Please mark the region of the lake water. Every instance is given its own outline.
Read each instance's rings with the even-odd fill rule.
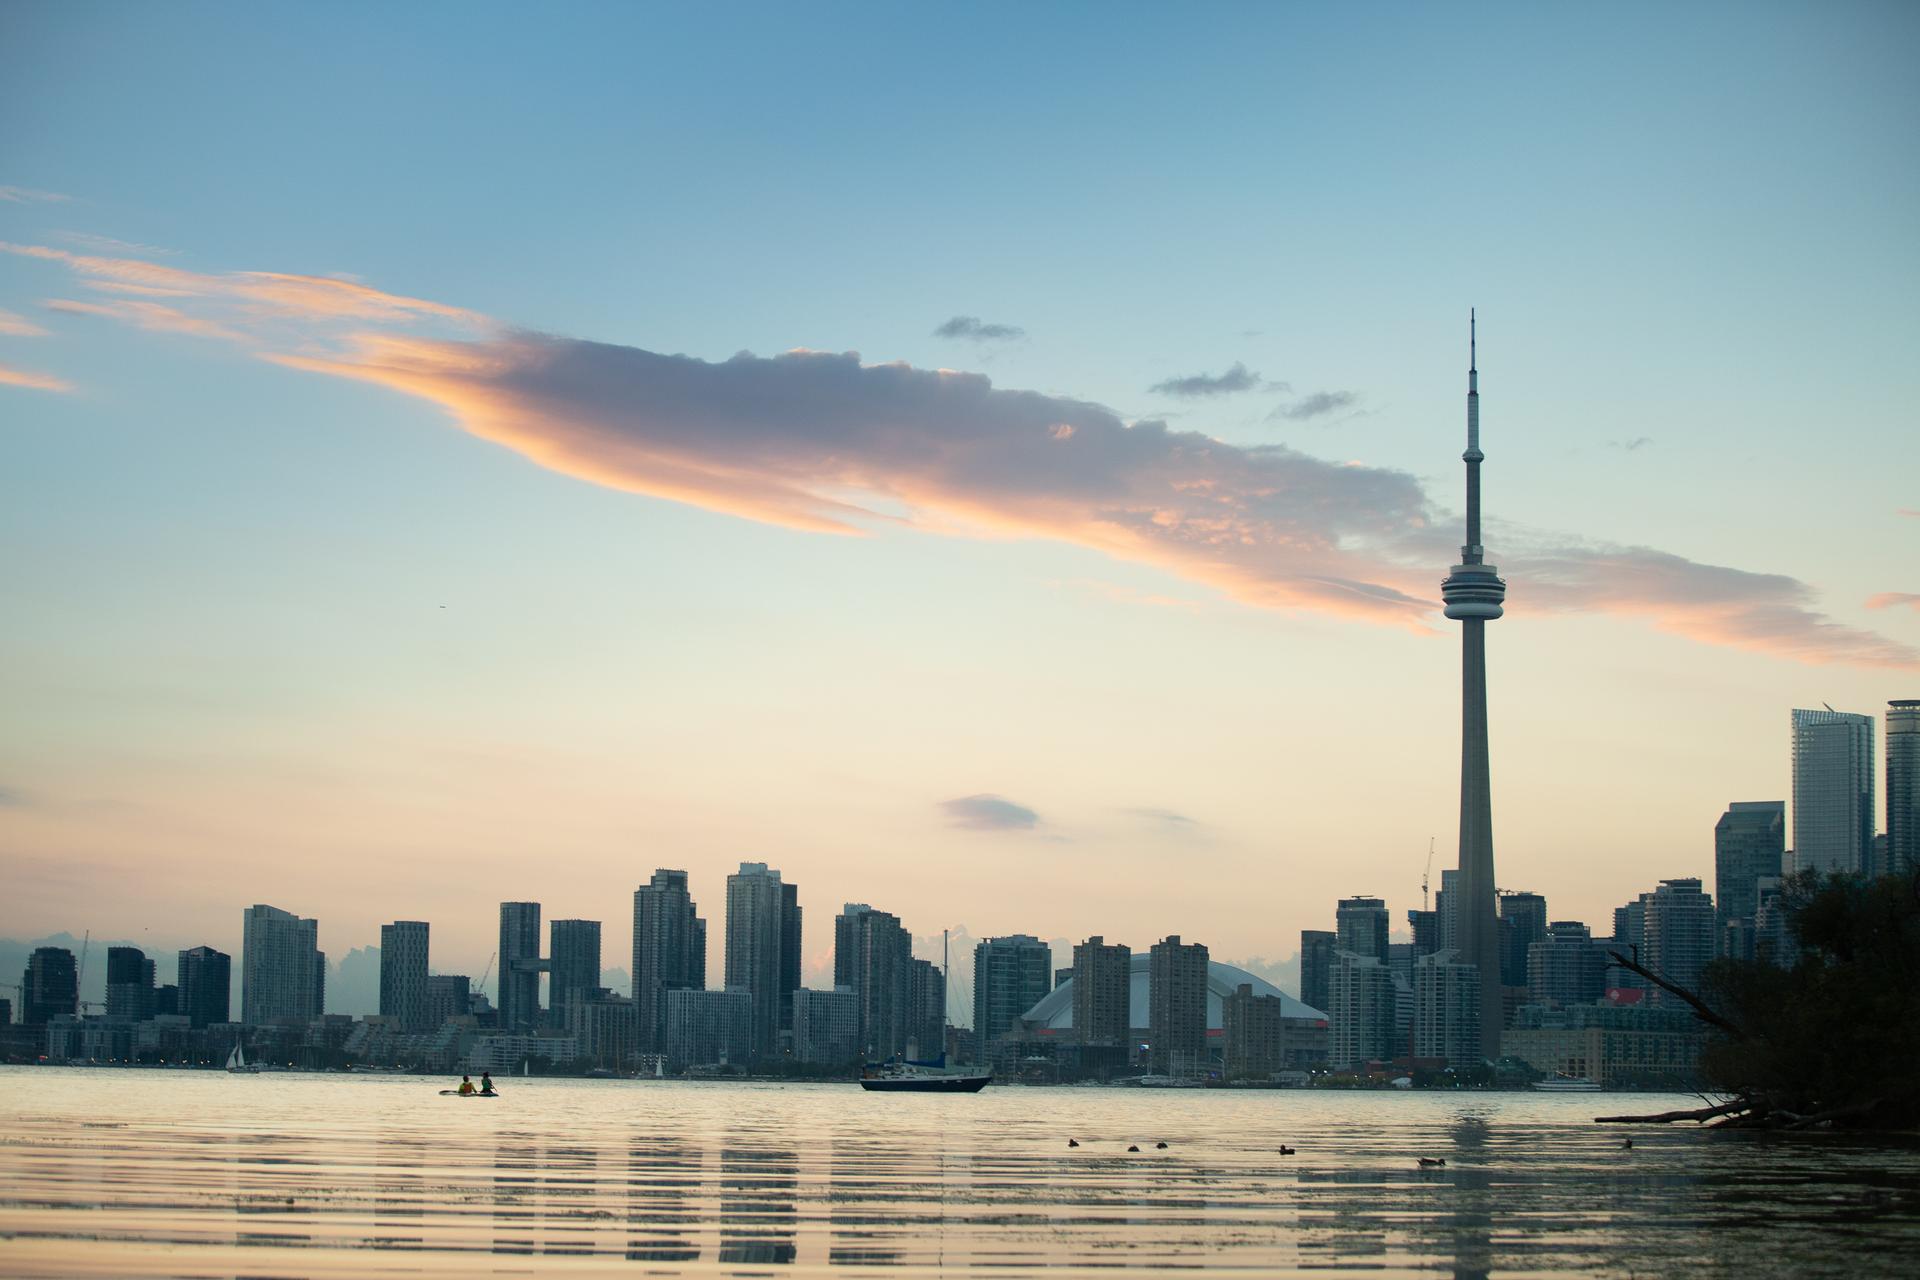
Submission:
[[[1264,1276],[1354,1269],[1374,1275],[1856,1276],[1913,1274],[1920,1237],[1920,1145],[1823,1137],[1797,1140],[1644,1128],[1631,1132],[1590,1123],[1593,1115],[1690,1104],[1662,1095],[1470,1095],[992,1087],[974,1096],[868,1095],[853,1086],[509,1079],[495,1101],[439,1097],[440,1078],[0,1067],[0,1274],[11,1276],[811,1276],[838,1273],[1134,1276],[1186,1268]]]

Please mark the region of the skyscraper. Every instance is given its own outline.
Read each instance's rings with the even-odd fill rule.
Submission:
[[[836,987],[850,987],[858,998],[861,1051],[872,1059],[881,1060],[903,1053],[909,1033],[909,1009],[911,974],[911,939],[897,917],[864,904],[849,903],[836,921]]]
[[[593,999],[600,989],[601,947],[601,922],[593,920],[570,919],[551,921],[549,928],[549,1021],[557,1030],[570,1027],[569,1014],[573,1006]]]
[[[658,869],[647,884],[635,889],[633,919],[632,988],[637,1009],[640,1053],[664,1053],[665,991],[704,989],[706,978],[706,926],[689,894],[687,874],[684,870]]]
[[[1920,699],[1890,700],[1885,719],[1887,873],[1911,876],[1920,866]]]
[[[191,1026],[196,1028],[228,1022],[230,1015],[231,957],[211,947],[200,946],[179,952],[176,981],[179,991],[178,1002],[179,1012],[189,1018]]]
[[[1714,955],[1714,906],[1698,878],[1664,879],[1656,891],[1646,896],[1644,935],[1641,963],[1668,981],[1697,992],[1702,971]],[[1668,1002],[1676,998],[1657,988],[1649,996],[1656,1003]]]
[[[1073,1025],[1080,1044],[1114,1046],[1128,1043],[1130,1029],[1130,990],[1131,950],[1124,944],[1106,944],[1102,935],[1094,935],[1074,948]]]
[[[109,1018],[138,1022],[151,1017],[154,992],[152,968],[142,949],[126,946],[114,946],[107,950],[106,1012]]]
[[[1500,982],[1505,986],[1527,988],[1529,947],[1547,937],[1547,904],[1543,896],[1533,892],[1515,891],[1497,895],[1501,960]]]
[[[1012,935],[980,941],[975,947],[973,977],[973,1025],[984,1061],[991,1042],[1009,1032],[1021,1017],[1051,991],[1052,958],[1051,947],[1031,935]]]
[[[255,904],[243,914],[242,1022],[252,1027],[283,1019],[305,1021],[320,1017],[324,1009],[325,979],[325,956],[317,947],[317,921],[264,904]]]
[[[802,953],[802,910],[797,901],[797,885],[783,881],[781,905],[781,949],[778,985],[780,1005],[777,1015],[777,1026],[791,1032],[793,993],[801,986]]]
[[[1323,930],[1303,930],[1301,934],[1301,957],[1300,998],[1303,1004],[1323,1013],[1328,1010],[1330,999],[1330,977],[1337,940],[1336,932]]]
[[[1503,1019],[1491,815],[1486,686],[1485,623],[1502,617],[1505,586],[1493,566],[1485,563],[1481,541],[1479,417],[1476,335],[1470,312],[1470,357],[1466,452],[1467,530],[1461,560],[1442,583],[1445,616],[1463,624],[1463,733],[1457,897],[1449,904],[1454,915],[1451,941],[1460,962],[1478,966],[1480,1007],[1479,1050],[1485,1058],[1498,1060]]]
[[[1413,1055],[1420,1058],[1443,1060],[1453,1067],[1477,1064],[1482,1058],[1479,1041],[1481,1014],[1479,987],[1483,978],[1476,966],[1457,963],[1453,951],[1441,951],[1420,957],[1415,966],[1414,980]]]
[[[55,1017],[75,1015],[78,1007],[78,988],[75,958],[69,949],[53,947],[39,947],[32,952],[22,978],[20,1020],[23,1025],[43,1025]]]
[[[1794,709],[1791,713],[1793,778],[1792,789],[1793,871],[1867,872],[1875,828],[1873,756],[1873,720],[1870,716],[1827,710]]]
[[[1376,957],[1339,950],[1330,976],[1329,1027],[1329,1063],[1341,1071],[1370,1061],[1389,1059],[1406,1050],[1405,1043],[1396,1044],[1396,990],[1388,965]]]
[[[428,1028],[435,1031],[451,1018],[467,1016],[471,1011],[471,978],[466,975],[435,975],[427,977]]]
[[[1785,801],[1733,802],[1715,824],[1716,939],[1724,937],[1729,923],[1752,920],[1758,905],[1758,884],[1761,878],[1781,876],[1785,847]]]
[[[1208,949],[1204,944],[1183,944],[1179,935],[1170,935],[1150,949],[1149,980],[1149,1039],[1154,1070],[1164,1074],[1191,1076],[1203,1071],[1206,1056]]]
[[[945,1052],[946,998],[944,974],[939,966],[920,958],[910,958],[908,963],[906,1048],[910,1055],[917,1054],[917,1060],[931,1060]]]
[[[540,955],[540,921],[542,908],[539,902],[503,902],[500,906],[500,925],[498,955],[498,1024],[501,1031],[510,1034],[532,1034],[540,1023],[539,975],[544,967]]]
[[[381,1016],[396,1019],[403,1031],[413,1033],[430,1030],[428,991],[429,945],[429,923],[421,921],[398,921],[381,927],[381,937],[379,1009]]]
[[[782,1003],[784,892],[779,872],[759,862],[741,862],[739,871],[727,878],[724,968],[726,988],[748,991],[752,997],[750,1052],[757,1057],[769,1057],[776,1053]]]
[[[1389,932],[1389,913],[1384,901],[1376,897],[1362,896],[1338,900],[1336,911],[1336,949],[1359,955],[1368,955],[1384,961],[1388,958]]]
[[[1528,1003],[1562,1007],[1595,1003],[1604,995],[1605,957],[1584,923],[1575,920],[1549,923],[1547,937],[1530,945]]]

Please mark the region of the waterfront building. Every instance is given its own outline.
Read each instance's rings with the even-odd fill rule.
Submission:
[[[1149,1040],[1152,1070],[1163,1075],[1190,1076],[1201,1073],[1207,1065],[1208,948],[1203,944],[1185,944],[1179,935],[1171,935],[1149,948]]]
[[[431,1021],[428,994],[430,925],[422,921],[397,921],[381,927],[379,1012],[381,1016],[393,1019],[407,1033],[425,1032],[436,1024]]]
[[[1018,934],[982,940],[974,948],[973,985],[973,1027],[983,1052],[991,1055],[993,1042],[1016,1031],[1022,1015],[1051,991],[1052,947],[1032,935]]]
[[[1500,932],[1500,982],[1504,987],[1524,990],[1529,986],[1528,962],[1531,945],[1547,938],[1548,912],[1545,897],[1533,892],[1512,891],[1499,893],[1497,901]]]
[[[597,988],[592,992],[580,993],[554,1006],[568,1019],[565,1029],[576,1042],[577,1061],[587,1063],[593,1068],[618,1072],[630,1071],[638,1058],[638,1017],[636,1004],[631,998],[614,995]]]
[[[801,984],[803,945],[802,938],[802,910],[798,903],[796,884],[782,882],[781,958],[778,988],[781,1003],[777,1016],[777,1026],[784,1031],[791,1029],[792,994]]]
[[[944,1054],[946,1015],[945,977],[940,967],[922,959],[911,958],[909,966],[906,1054],[916,1060],[929,1060]]]
[[[1466,539],[1460,561],[1441,584],[1445,616],[1463,623],[1463,700],[1458,883],[1448,902],[1454,915],[1452,937],[1445,941],[1481,974],[1480,1050],[1486,1058],[1499,1059],[1503,1006],[1492,833],[1486,687],[1485,624],[1502,616],[1505,586],[1493,565],[1485,563],[1481,534],[1479,415],[1476,342],[1470,312],[1470,362],[1467,412],[1466,487]]]
[[[325,958],[317,945],[317,921],[261,903],[246,909],[243,920],[242,991],[242,1023],[255,1027],[281,1020],[308,1021],[322,1016],[324,1010]]]
[[[75,958],[69,949],[56,947],[39,947],[32,952],[22,978],[20,1019],[23,1025],[45,1025],[60,1017],[73,1017],[78,1011],[78,985]]]
[[[780,1012],[784,1002],[780,988],[783,969],[783,928],[785,921],[785,896],[780,873],[761,862],[741,862],[739,871],[727,879],[724,967],[726,987],[750,992],[753,1004],[750,1051],[753,1056],[773,1057],[777,1049]]]
[[[1359,896],[1339,900],[1336,909],[1336,950],[1354,954],[1372,956],[1384,962],[1388,959],[1389,933],[1389,913],[1384,901],[1376,897]]]
[[[437,1030],[454,1018],[470,1016],[472,1010],[470,975],[430,975],[426,980],[427,1010],[427,1030]]]
[[[196,1029],[228,1022],[230,1017],[231,957],[217,950],[203,945],[179,952],[176,975],[178,991],[178,1012],[189,1020],[189,1026]]]
[[[1238,985],[1222,1002],[1223,1075],[1227,1079],[1265,1080],[1286,1067],[1285,1002],[1281,996],[1256,995],[1250,982]]]
[[[1124,1046],[1129,1040],[1131,950],[1124,944],[1106,944],[1102,935],[1094,935],[1074,948],[1073,1024],[1082,1045]]]
[[[1642,964],[1668,981],[1697,992],[1704,967],[1714,956],[1715,936],[1713,903],[1697,877],[1663,880],[1657,890],[1646,898]],[[1656,1005],[1678,999],[1655,987],[1648,996]]]
[[[1320,1010],[1326,1009],[1330,1002],[1330,975],[1337,946],[1337,935],[1334,931],[1318,930],[1302,930],[1301,935],[1300,962],[1301,967],[1300,1001],[1309,1007]]]
[[[1791,713],[1792,753],[1792,823],[1793,871],[1867,872],[1875,829],[1873,720],[1870,716],[1827,710],[1794,709]]]
[[[1415,966],[1412,1053],[1417,1058],[1441,1060],[1456,1068],[1481,1063],[1480,1039],[1481,1017],[1480,993],[1481,975],[1475,966],[1458,962],[1456,951],[1446,950],[1421,957]]]
[[[596,999],[600,992],[601,952],[601,923],[594,920],[566,919],[549,922],[549,1020],[556,1029],[567,1029],[575,1026],[569,1010],[571,1005]]]
[[[1685,1006],[1594,1004],[1555,1009],[1535,1005],[1521,1009],[1506,1036],[1506,1052],[1546,1075],[1591,1079],[1605,1088],[1632,1087],[1688,1091],[1698,1087],[1698,1059],[1706,1040],[1705,1031]]]
[[[1762,877],[1780,877],[1785,853],[1785,801],[1732,802],[1716,822],[1714,834],[1715,862],[1716,937],[1723,940],[1742,922],[1751,923],[1758,906],[1758,884]],[[1732,954],[1722,941],[1721,953]]]
[[[671,990],[700,989],[706,986],[707,927],[689,893],[687,873],[682,870],[656,869],[649,883],[635,889],[633,910],[632,989],[638,1012],[641,1053],[664,1053],[664,993]]]
[[[801,988],[793,992],[793,1049],[795,1060],[804,1065],[827,1067],[847,1067],[858,1062],[861,1056],[860,1033],[860,1006],[858,994],[852,988],[840,987],[830,991]]]
[[[1885,717],[1886,850],[1883,873],[1910,876],[1920,867],[1920,699],[1890,700]]]
[[[1605,995],[1606,957],[1584,923],[1575,920],[1549,923],[1546,938],[1531,945],[1529,953],[1528,1003],[1557,1007],[1597,1002]]]
[[[502,1032],[512,1035],[531,1035],[540,1025],[540,975],[547,967],[540,954],[540,927],[542,907],[537,901],[501,902],[498,954],[498,1026]]]
[[[113,1019],[132,1022],[142,1021],[152,1016],[155,989],[153,966],[141,949],[129,946],[114,946],[107,949],[106,1002],[106,1016]]]
[[[478,1036],[472,1039],[457,1069],[475,1075],[485,1072],[497,1075],[520,1073],[523,1065],[537,1061],[552,1065],[573,1063],[580,1056],[578,1042],[570,1035],[532,1035],[503,1033]]]
[[[677,1068],[689,1066],[744,1065],[752,1053],[755,1011],[753,994],[743,989],[728,989],[723,991],[678,989],[665,992],[665,1052],[668,1063]]]
[[[1338,951],[1330,980],[1329,1037],[1329,1063],[1339,1071],[1363,1066],[1370,1061],[1392,1059],[1405,1049],[1397,1042],[1395,1031],[1397,1021],[1396,990],[1389,968],[1378,957]]]
[[[836,986],[849,986],[859,998],[861,1051],[869,1060],[884,1061],[904,1052],[908,1038],[911,973],[911,938],[896,916],[861,904],[848,904],[836,924],[836,975],[845,972],[849,979],[843,983],[836,976]]]

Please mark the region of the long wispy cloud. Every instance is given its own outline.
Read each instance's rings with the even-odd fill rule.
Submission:
[[[1357,393],[1348,391],[1315,392],[1291,404],[1276,409],[1272,417],[1292,421],[1305,421],[1335,413],[1353,406],[1360,399]]]
[[[0,335],[18,337],[44,336],[47,332],[45,328],[14,312],[0,309]]]
[[[0,364],[0,385],[53,392],[69,392],[75,389],[73,385],[65,380],[54,376]]]
[[[0,202],[9,203],[64,203],[72,198],[61,193],[11,185],[0,185]]]
[[[1190,399],[1210,398],[1261,389],[1266,385],[1258,373],[1248,370],[1243,363],[1237,362],[1220,374],[1201,373],[1165,379],[1149,388],[1151,392],[1172,397]],[[1274,384],[1282,389],[1286,384]]]
[[[464,430],[585,481],[800,529],[845,534],[901,525],[950,535],[1048,537],[1167,570],[1255,606],[1312,610],[1423,630],[1434,627],[1438,576],[1457,550],[1455,522],[1407,472],[1313,457],[1284,446],[1236,446],[1153,419],[1127,421],[1097,403],[997,387],[978,374],[862,362],[856,354],[798,351],[717,361],[507,329],[466,311],[330,278],[253,272],[206,275],[150,263],[85,257],[26,245],[0,247],[61,263],[87,280],[174,291],[165,305],[226,330],[257,334],[259,316],[304,320],[298,340],[260,346],[259,354],[290,366],[388,387],[437,404]],[[1499,551],[1513,610],[1625,613],[1693,639],[1817,663],[1920,667],[1920,650],[1822,615],[1813,589],[1792,577],[1706,564],[1653,548],[1597,544],[1541,531],[1502,527]],[[427,321],[459,330],[455,336],[392,332],[392,325]]]
[[[983,793],[947,800],[940,805],[950,824],[970,830],[1031,830],[1040,824],[1039,814],[1032,809],[997,795]]]
[[[1920,613],[1920,594],[1912,593],[1886,592],[1877,594],[1866,600],[1865,604],[1868,609],[1879,610],[1903,606],[1909,607]]]

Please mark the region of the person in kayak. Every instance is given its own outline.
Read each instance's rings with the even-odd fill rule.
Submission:
[[[471,1095],[475,1092],[475,1088],[469,1076],[463,1075],[462,1080],[458,1091],[461,1096]]]
[[[489,1072],[483,1072],[480,1088],[480,1094],[491,1096],[496,1092]]]

